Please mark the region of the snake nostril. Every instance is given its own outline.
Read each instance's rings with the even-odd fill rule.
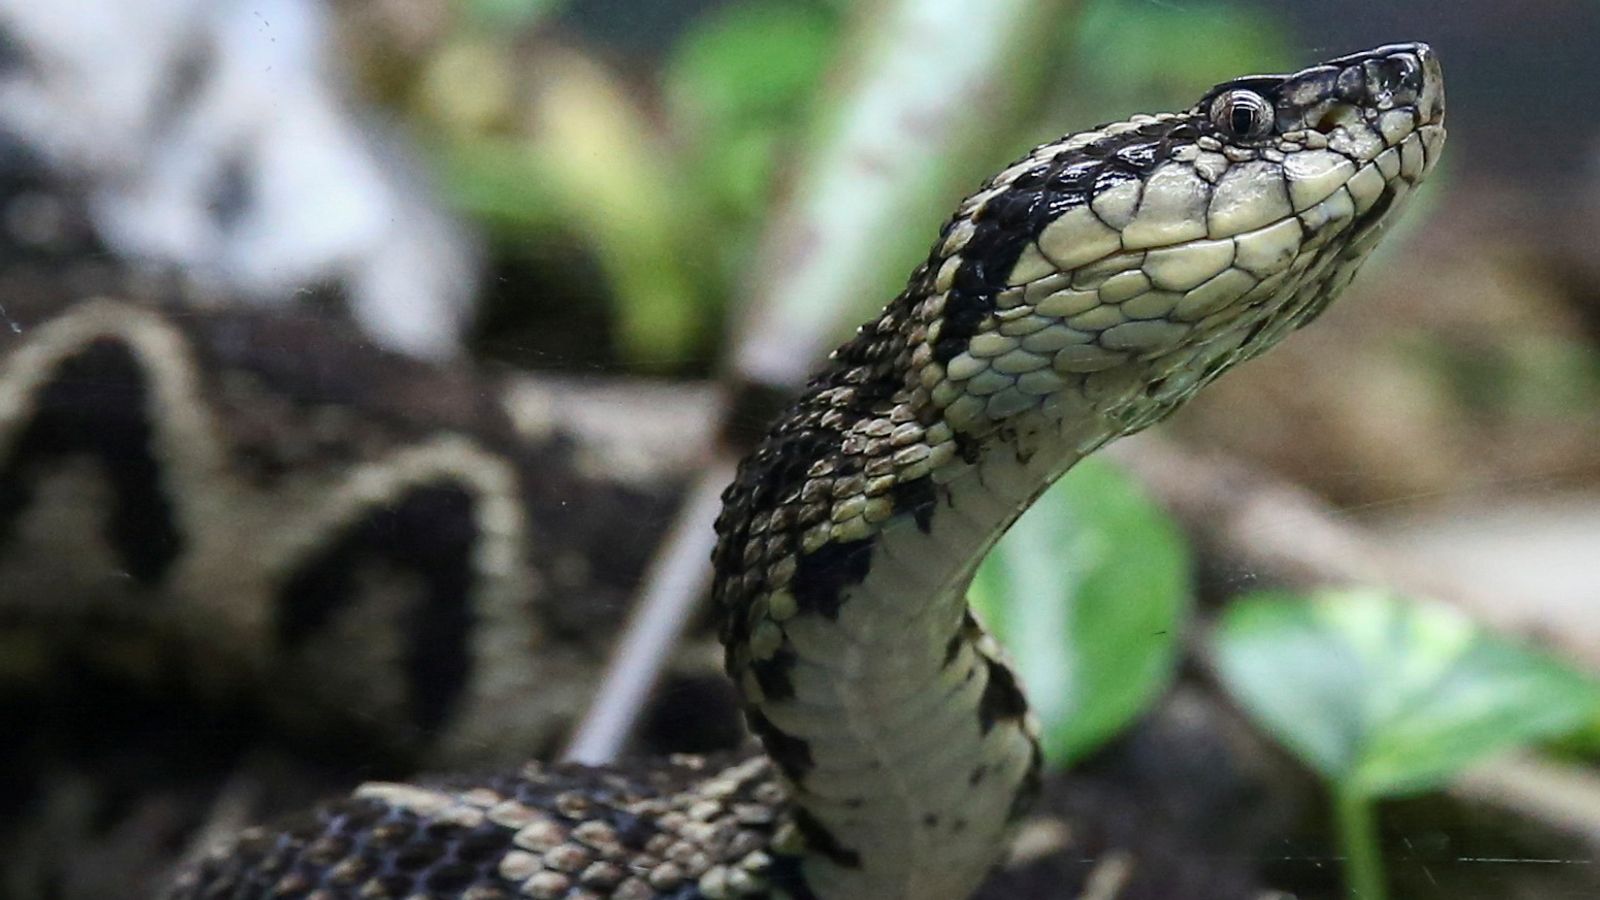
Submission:
[[[1312,126],[1315,130],[1324,134],[1330,134],[1342,125],[1354,124],[1360,121],[1361,115],[1358,109],[1353,105],[1342,103],[1332,103],[1312,122]]]

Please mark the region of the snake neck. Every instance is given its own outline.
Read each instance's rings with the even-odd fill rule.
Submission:
[[[1033,791],[1040,763],[1033,723],[1015,677],[967,607],[966,588],[983,556],[1032,499],[1083,453],[1109,438],[1113,426],[1094,416],[1065,417],[1042,411],[981,429],[957,427],[928,390],[906,375],[921,346],[917,318],[931,314],[926,273],[844,348],[744,465],[725,496],[715,560],[728,670],[745,698],[748,721],[789,783],[802,893],[819,897],[956,898],[968,896],[995,861],[1009,826]]]

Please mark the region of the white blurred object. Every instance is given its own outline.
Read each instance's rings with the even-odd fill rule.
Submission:
[[[441,210],[395,137],[383,134],[348,101],[345,81],[330,60],[329,15],[319,0],[0,0],[0,24],[12,59],[0,71],[0,129],[10,132],[57,173],[85,184],[95,225],[111,249],[132,258],[177,264],[194,276],[263,304],[291,303],[297,289],[329,283],[340,285],[354,319],[379,343],[415,355],[438,357],[457,352],[476,286],[476,249],[463,227]]]
[[[1377,518],[1367,522],[1387,546],[1425,566],[1435,566],[1495,601],[1490,619],[1523,634],[1561,634],[1563,646],[1581,648],[1583,658],[1600,663],[1600,495],[1535,495],[1523,496],[1483,496],[1470,503],[1465,499],[1408,515]]]

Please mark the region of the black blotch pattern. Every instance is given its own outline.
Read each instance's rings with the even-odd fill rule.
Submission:
[[[751,604],[757,588],[741,581],[739,590],[728,592],[726,575],[742,572],[764,558],[765,551],[752,551],[753,542],[763,540],[751,535],[751,511],[775,508],[790,500],[805,481],[813,464],[827,457],[841,437],[835,429],[794,424],[803,417],[804,397],[769,433],[758,449],[743,460],[733,483],[722,493],[723,509],[715,526],[720,539],[711,557],[719,578],[713,590],[723,644],[731,646],[749,636]],[[785,552],[798,552],[799,534],[792,534]],[[832,607],[837,612],[837,596]]]
[[[1390,189],[1385,189],[1369,209],[1356,218],[1352,225],[1351,234],[1360,234],[1385,217],[1392,207],[1395,201],[1395,192]]]
[[[791,587],[798,609],[804,612],[821,615],[831,621],[837,619],[845,588],[863,582],[870,569],[874,538],[864,538],[859,540],[832,542],[824,545],[813,552],[801,555],[791,582]]]
[[[1351,66],[1327,74],[1322,80],[1332,82],[1332,90],[1339,100],[1348,103],[1359,103],[1366,99],[1366,81],[1361,67]],[[1322,90],[1329,90],[1325,83]]]
[[[32,418],[23,426],[7,457],[0,464],[0,547],[14,538],[18,520],[34,500],[34,488],[44,471],[68,458],[87,455],[102,465],[111,482],[113,501],[106,527],[107,539],[132,578],[141,585],[156,585],[167,575],[184,545],[174,510],[165,493],[160,464],[155,455],[147,375],[133,351],[115,339],[105,338],[62,360],[44,387],[37,394]]]
[[[785,732],[772,723],[758,708],[752,707],[746,709],[746,719],[750,729],[762,742],[768,754],[790,780],[798,784],[815,765],[808,742]]]
[[[987,734],[997,722],[1021,717],[1027,710],[1027,704],[1017,684],[1013,673],[1007,668],[991,659],[986,661],[987,669],[987,680],[979,702],[978,711],[982,733]]]
[[[1160,147],[1159,142],[1153,141],[1126,145],[1115,152],[1113,158],[1118,164],[1131,171],[1142,171],[1150,167]]]
[[[277,598],[277,637],[280,644],[291,650],[307,641],[341,610],[356,600],[356,576],[363,562],[380,562],[415,575],[426,585],[424,600],[408,614],[406,661],[411,722],[428,734],[436,731],[445,722],[465,686],[472,666],[468,642],[474,620],[472,560],[478,537],[473,496],[453,481],[412,488],[392,503],[375,508],[351,524],[286,581]]]
[[[962,634],[957,633],[950,638],[946,644],[943,666],[947,667],[953,663],[958,656],[960,648],[964,642]]]
[[[963,350],[982,322],[995,309],[996,295],[1004,286],[1005,279],[1026,245],[1037,235],[1044,223],[1043,211],[1050,208],[1051,167],[1043,164],[1030,170],[1007,190],[993,197],[972,217],[973,234],[959,252],[962,262],[957,270],[943,310],[944,320],[933,348],[934,359],[946,364]]]
[[[1102,164],[1099,160],[1087,157],[1083,157],[1069,160],[1056,167],[1047,184],[1048,190],[1080,205],[1087,201],[1087,195],[1091,191],[1097,173]]]
[[[1028,768],[1008,810],[1008,821],[1015,822],[1021,819],[1032,807],[1042,790],[1044,761],[1041,747],[1036,741],[1032,746]]]
[[[806,882],[800,865],[801,857],[784,854],[774,854],[772,865],[768,873],[768,880],[772,886],[785,892],[794,900],[819,900]]]
[[[766,698],[770,700],[787,700],[795,697],[795,690],[792,678],[792,671],[797,661],[797,654],[786,644],[778,649],[769,659],[752,660],[749,667]]]
[[[944,307],[945,318],[933,348],[934,359],[945,364],[961,352],[995,306],[997,294],[1006,287],[1005,280],[1023,250],[1054,220],[1072,208],[1088,204],[1097,194],[1143,177],[1171,157],[1175,148],[1191,143],[1202,134],[1198,115],[1152,122],[1071,151],[1061,152],[1021,173],[1004,191],[989,199],[971,219],[975,231],[959,252],[961,261]],[[937,249],[929,270],[938,262]]]
[[[745,496],[744,506],[753,509],[769,509],[782,498],[805,482],[809,468],[817,461],[827,457],[840,440],[840,434],[835,430],[817,427],[803,427],[784,431],[780,423],[769,433],[761,447],[742,463],[735,480],[722,494],[725,505],[724,515],[719,518],[719,532],[735,527],[727,512],[728,505],[736,496]],[[723,556],[748,538],[748,522],[740,520],[732,540],[719,547],[714,561],[720,571],[730,571],[744,566],[743,558]]]
[[[966,464],[976,464],[982,455],[982,441],[965,432],[955,432],[953,438],[957,453]]]
[[[805,809],[797,808],[793,813],[794,824],[805,840],[807,846],[836,864],[845,868],[859,868],[861,863],[859,852],[845,846],[818,820]]]
[[[1137,170],[1108,166],[1100,171],[1095,180],[1094,187],[1094,194],[1098,195],[1128,182],[1137,181],[1139,177]]]
[[[931,532],[932,520],[937,501],[936,490],[931,476],[924,476],[919,478],[898,482],[891,488],[891,496],[894,509],[898,513],[907,513],[911,514],[919,530],[925,535]]]

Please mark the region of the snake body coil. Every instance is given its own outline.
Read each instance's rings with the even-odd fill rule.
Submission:
[[[603,661],[610,623],[644,564],[655,521],[670,514],[673,484],[595,478],[588,458],[606,451],[570,429],[545,428],[535,407],[559,388],[525,382],[499,383],[363,349],[320,325],[247,312],[176,315],[140,303],[98,299],[60,304],[9,301],[7,311],[22,332],[0,361],[0,637],[25,648],[36,642],[102,644],[168,640],[195,661],[184,674],[201,692],[240,693],[257,683],[271,684],[275,718],[307,731],[332,722],[340,733],[368,732],[375,745],[435,765],[507,764],[504,748],[549,746],[582,707],[582,684]],[[571,570],[605,551],[606,571]],[[640,523],[626,540],[617,531],[628,521]],[[562,501],[575,494],[590,498],[583,508]],[[514,709],[515,727],[498,720]]]
[[[839,351],[740,468],[718,523],[715,594],[728,666],[766,755],[718,762],[691,757],[633,771],[537,767],[497,780],[370,786],[278,830],[255,829],[183,875],[173,897],[715,898],[741,896],[953,900],[969,895],[989,868],[1038,776],[1039,756],[1026,704],[1013,676],[964,603],[966,585],[986,550],[1044,488],[1086,453],[1159,420],[1230,366],[1260,353],[1319,314],[1351,279],[1402,201],[1435,162],[1443,141],[1442,74],[1426,45],[1386,46],[1285,76],[1246,77],[1217,86],[1186,112],[1138,117],[1040,146],[964,201],[903,293]]]

